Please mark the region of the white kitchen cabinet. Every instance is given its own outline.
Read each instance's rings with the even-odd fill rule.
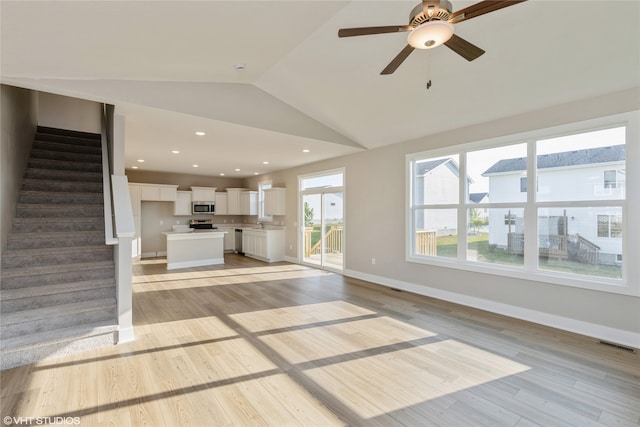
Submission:
[[[241,194],[241,215],[258,215],[258,196],[257,191],[243,191]]]
[[[215,197],[215,211],[216,215],[228,215],[228,196],[226,192],[216,192]]]
[[[241,204],[241,196],[242,192],[249,190],[245,188],[227,188],[226,193],[227,191],[227,215],[242,215]]]
[[[218,227],[218,230],[222,232],[227,232],[224,236],[224,251],[227,252],[231,252],[235,251],[235,228],[223,227]]]
[[[286,188],[271,188],[264,190],[264,211],[265,215],[286,215]]]
[[[243,250],[246,256],[262,260],[268,262],[276,262],[284,260],[285,246],[285,230],[243,229]]]
[[[139,186],[140,201],[176,201],[177,185],[149,184],[138,183],[134,185]]]
[[[192,201],[197,202],[204,202],[202,201],[211,202],[216,202],[216,188],[212,187],[195,187],[191,186],[192,194]]]
[[[176,201],[174,207],[174,215],[178,216],[183,215],[192,215],[192,196],[191,191],[177,191],[176,197]]]

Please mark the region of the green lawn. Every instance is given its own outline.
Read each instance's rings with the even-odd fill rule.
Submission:
[[[477,260],[482,262],[521,266],[523,265],[523,256],[510,253],[504,249],[496,248],[490,248],[488,241],[488,233],[479,233],[481,234],[467,237],[468,243],[468,252],[476,252]],[[612,278],[621,278],[622,273],[621,266],[609,265],[594,265],[571,261],[563,261],[551,260],[544,258],[540,258],[539,265],[541,269],[551,270],[579,274]],[[437,255],[444,257],[455,258],[457,255],[457,236],[440,236],[437,241]]]

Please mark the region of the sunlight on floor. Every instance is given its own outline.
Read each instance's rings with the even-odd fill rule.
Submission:
[[[230,317],[241,325],[250,332],[259,332],[318,323],[376,314],[372,311],[343,301],[335,301],[329,302],[286,307],[257,311],[253,311],[231,315]]]

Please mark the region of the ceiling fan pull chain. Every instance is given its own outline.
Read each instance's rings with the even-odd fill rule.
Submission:
[[[431,74],[431,67],[430,52],[427,51],[425,57],[426,55],[427,67],[427,78],[426,89],[429,90],[432,85]]]

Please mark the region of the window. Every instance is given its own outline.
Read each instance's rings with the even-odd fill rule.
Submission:
[[[266,215],[264,210],[265,204],[265,195],[264,190],[272,188],[272,181],[267,181],[265,182],[259,183],[258,188],[258,197],[259,219],[261,220],[272,221],[272,215]]]
[[[407,155],[409,192],[407,250],[407,261],[482,271],[544,281],[605,290],[614,289],[606,285],[619,285],[623,280],[627,266],[622,262],[630,225],[625,221],[627,205],[626,201],[627,137],[631,127],[637,133],[637,120],[630,115],[600,119],[593,129],[582,123],[487,141]]]
[[[525,193],[527,192],[527,178],[525,177],[521,177],[520,180],[520,192]]]
[[[604,173],[604,188],[616,188],[617,184],[617,172],[614,170],[605,170]]]

